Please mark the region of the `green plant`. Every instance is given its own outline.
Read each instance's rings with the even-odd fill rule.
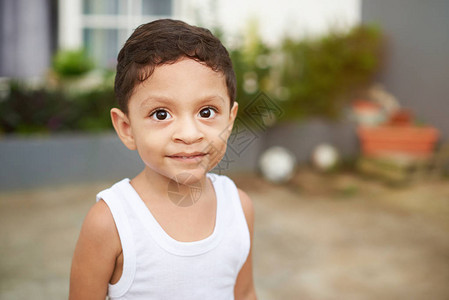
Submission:
[[[251,22],[249,26],[244,38],[242,39],[245,43],[231,50],[230,54],[236,76],[237,84],[237,101],[239,104],[239,116],[244,117],[244,109],[255,97],[259,91],[263,91],[267,92],[270,88],[272,62],[271,55],[273,50],[263,42],[259,34],[257,24],[256,22]]]
[[[88,58],[84,50],[81,49],[77,50],[61,50],[57,52],[53,59],[53,69],[56,73],[56,74],[62,78],[67,78],[79,76],[85,74],[93,69],[94,65],[92,61]]]
[[[67,93],[62,90],[52,90],[44,88],[30,89],[23,84],[18,82],[13,82],[10,87],[10,91],[8,96],[0,102],[0,132],[5,133],[17,133],[21,134],[40,133],[48,133],[72,131],[96,131],[110,129],[112,128],[109,115],[109,111],[115,104],[115,99],[112,87],[106,85],[90,91],[76,94]]]
[[[112,125],[110,117],[110,109],[116,105],[116,101],[113,88],[109,86],[106,86],[78,95],[76,101],[83,113],[77,123],[77,127],[79,130],[90,131],[101,131],[107,129],[112,129]]]
[[[280,85],[286,89],[288,94],[287,101],[283,103],[287,119],[302,119],[307,117],[316,116],[334,119],[338,117],[344,105],[351,99],[350,94],[367,85],[380,67],[381,59],[381,49],[382,41],[380,31],[374,27],[362,25],[354,28],[348,32],[333,32],[319,39],[308,39],[297,41],[288,38],[283,42],[282,49],[284,56]]]

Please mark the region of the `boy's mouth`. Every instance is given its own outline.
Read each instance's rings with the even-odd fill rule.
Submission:
[[[199,152],[195,152],[191,153],[179,152],[181,153],[177,153],[170,155],[166,156],[168,157],[176,160],[187,161],[196,161],[202,158],[207,155],[207,153]]]

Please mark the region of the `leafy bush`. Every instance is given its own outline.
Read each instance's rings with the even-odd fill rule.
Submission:
[[[0,102],[0,132],[25,134],[34,133],[46,133],[70,131],[95,131],[108,129],[112,128],[109,116],[109,111],[115,104],[115,98],[112,88],[102,87],[91,91],[75,94],[66,93],[61,90],[51,90],[44,88],[32,89],[28,88],[23,84],[15,82],[11,84],[10,92],[8,97]]]
[[[297,41],[287,39],[283,42],[282,49],[284,60],[280,85],[287,89],[287,101],[283,103],[286,113],[285,117],[289,119],[300,119],[312,116],[317,116],[334,119],[339,116],[343,106],[351,99],[351,94],[369,84],[381,65],[381,49],[382,43],[380,31],[376,27],[359,26],[346,33],[333,32],[317,40],[308,39]]]
[[[236,75],[237,87],[237,100],[240,107],[239,114],[243,114],[243,108],[252,101],[259,91],[267,91],[269,88],[269,84],[271,79],[272,61],[271,59],[272,51],[262,40],[259,35],[255,25],[250,28],[248,35],[244,39],[245,43],[241,46],[230,51],[230,55]]]
[[[382,40],[380,32],[378,28],[362,25],[345,32],[332,32],[320,38],[295,40],[290,38],[285,38],[279,47],[270,47],[261,40],[255,28],[251,28],[244,39],[244,45],[230,51],[237,78],[237,100],[240,106],[239,115],[244,118],[244,109],[257,95],[259,91],[265,92],[283,111],[282,120],[301,120],[312,117],[320,117],[334,119],[338,118],[344,105],[353,99],[355,94],[371,83],[373,77],[380,68]]]
[[[80,49],[81,50],[61,50],[57,52],[53,59],[53,63],[52,67],[58,76],[62,78],[67,78],[79,76],[85,74],[94,68],[94,64],[87,56],[84,50]]]

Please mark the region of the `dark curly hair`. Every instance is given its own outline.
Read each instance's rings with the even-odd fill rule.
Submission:
[[[228,93],[232,107],[236,97],[236,79],[229,53],[219,40],[208,30],[200,27],[192,26],[179,20],[161,19],[146,24],[140,25],[131,35],[121,50],[118,55],[117,71],[115,79],[115,92],[120,108],[124,113],[128,113],[128,102],[135,86],[149,78],[152,74],[155,68],[160,65],[174,63],[180,59],[186,57],[205,64],[213,70],[217,72],[221,72],[225,76]]]

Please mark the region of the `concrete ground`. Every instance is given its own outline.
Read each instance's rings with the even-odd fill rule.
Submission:
[[[255,281],[259,299],[449,299],[449,182],[444,180],[422,182],[407,186],[392,188],[373,180],[361,178],[351,174],[322,175],[303,169],[288,185],[279,186],[268,183],[254,175],[237,175],[233,177],[238,185],[249,193],[254,202],[256,213],[256,229],[254,247],[254,263]],[[83,218],[99,190],[110,186],[111,182],[96,183],[42,188],[23,191],[0,193],[0,299],[10,300],[21,299],[67,299],[71,257]]]

